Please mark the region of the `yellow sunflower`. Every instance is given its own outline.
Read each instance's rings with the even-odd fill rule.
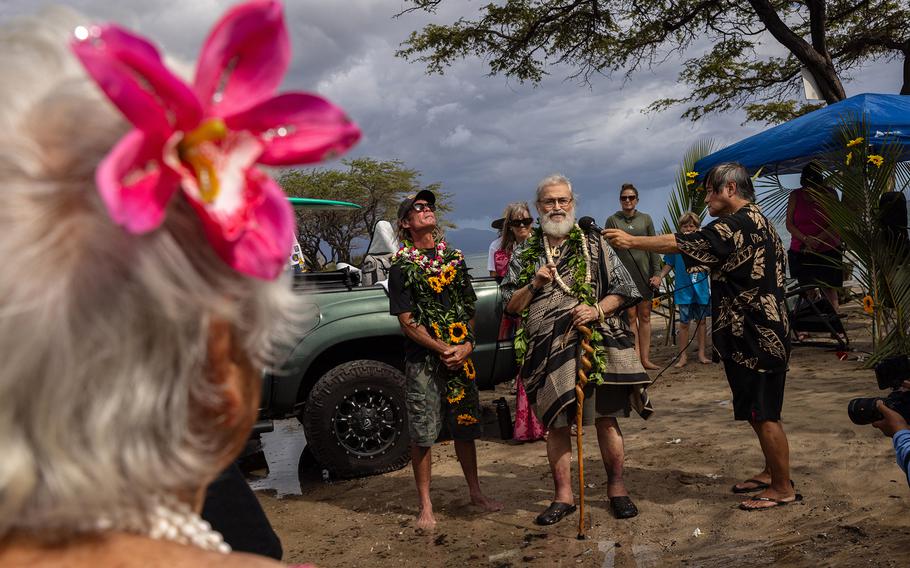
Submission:
[[[453,394],[448,395],[447,400],[450,404],[454,404],[462,400],[465,396],[465,391],[463,388],[458,390]]]
[[[848,142],[847,145],[848,148],[859,145],[860,144],[864,141],[864,137],[858,137]]]
[[[456,322],[449,325],[448,329],[449,335],[450,344],[460,344],[467,338],[468,330],[464,323]]]
[[[443,284],[440,278],[436,277],[428,277],[427,281],[430,286],[437,294],[442,292],[443,288]]]
[[[877,167],[881,167],[884,161],[884,159],[881,155],[877,155],[873,154],[868,157],[867,162],[871,163]]]
[[[476,370],[471,359],[467,359],[463,365],[463,367],[466,377],[470,380],[474,380],[476,377]]]
[[[849,166],[851,163],[853,155],[852,151],[846,155],[845,164],[845,165]]]
[[[434,333],[438,339],[442,339],[442,333],[440,327],[436,322],[432,322],[431,325],[432,330],[433,329]]]
[[[659,298],[655,298],[653,299],[652,300],[652,309],[656,309],[660,307],[661,303]]]
[[[446,285],[450,284],[454,279],[456,275],[456,271],[454,267],[450,265],[445,266],[440,274],[440,278],[445,286]]]
[[[457,423],[460,425],[469,426],[477,423],[479,420],[470,414],[465,413],[465,414],[458,415],[457,419]]]
[[[874,303],[873,298],[869,295],[867,295],[862,298],[863,310],[868,314],[872,314],[874,311]]]

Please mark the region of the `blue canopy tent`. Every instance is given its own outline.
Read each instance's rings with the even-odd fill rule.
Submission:
[[[761,168],[765,174],[780,174],[797,173],[812,159],[824,160],[831,151],[838,131],[846,121],[865,119],[871,136],[869,142],[874,147],[880,147],[885,144],[898,144],[903,148],[901,160],[910,160],[910,96],[882,94],[861,94],[827,106],[747,138],[696,161],[695,168],[701,178],[715,165],[725,162],[739,162],[753,174]]]

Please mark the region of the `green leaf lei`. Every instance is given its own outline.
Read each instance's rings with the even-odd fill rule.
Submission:
[[[565,242],[570,252],[568,263],[572,273],[572,284],[569,288],[570,294],[584,304],[594,306],[597,301],[592,284],[586,281],[587,265],[583,244],[584,234],[577,224],[570,232]],[[539,259],[545,256],[543,231],[540,227],[536,227],[519,253],[522,269],[517,280],[517,289],[527,286],[532,280],[538,268],[537,263]],[[606,369],[606,354],[603,344],[603,337],[595,325],[589,325],[593,331],[591,340],[594,351],[591,370],[587,373],[589,382],[596,384],[603,384],[604,380],[603,374]],[[519,367],[523,364],[528,348],[528,339],[524,324],[529,314],[529,307],[521,313],[521,323],[514,337],[514,348]]]
[[[469,323],[475,312],[474,297],[467,292],[471,289],[463,254],[458,249],[448,248],[446,241],[442,240],[435,245],[435,258],[431,258],[408,241],[404,241],[399,249],[393,256],[392,262],[400,267],[405,286],[410,290],[414,307],[413,316],[417,324],[423,326],[434,336],[449,345],[461,344],[467,341],[474,343],[474,335]],[[474,403],[476,397],[467,397],[467,389],[477,376],[472,359],[468,358],[460,369],[450,370],[444,365],[436,354],[431,352],[426,356],[430,373],[443,375],[447,385],[447,400],[454,410],[459,425],[470,425],[478,422],[480,418],[479,410]],[[442,302],[443,292],[448,296],[448,309]]]

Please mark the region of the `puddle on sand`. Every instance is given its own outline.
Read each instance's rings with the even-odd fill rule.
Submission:
[[[306,440],[303,428],[299,421],[293,418],[284,420],[275,420],[274,425],[274,430],[261,435],[263,450],[269,469],[269,475],[265,478],[250,482],[250,486],[254,491],[263,490],[274,490],[278,499],[288,495],[302,495],[298,472],[298,465],[301,454],[306,446]]]

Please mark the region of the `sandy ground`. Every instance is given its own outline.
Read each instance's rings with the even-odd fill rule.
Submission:
[[[878,396],[873,373],[854,360],[839,361],[832,350],[798,346],[793,353],[784,406],[784,421],[791,447],[792,476],[805,502],[769,511],[746,512],[736,509],[741,497],[730,493],[730,486],[757,473],[763,465],[756,439],[747,424],[733,421],[729,390],[720,365],[695,364],[692,352],[687,368],[668,370],[650,392],[657,412],[647,423],[635,416],[620,422],[626,439],[626,483],[641,512],[636,519],[620,521],[612,518],[605,492],[606,479],[592,426],[584,430],[587,540],[577,540],[578,513],[551,527],[537,527],[532,520],[553,498],[544,442],[517,445],[499,440],[491,408],[488,436],[478,443],[481,483],[486,492],[505,503],[504,511],[485,515],[468,503],[464,481],[451,443],[434,447],[432,496],[439,526],[434,534],[419,534],[413,527],[417,499],[410,467],[384,476],[329,483],[305,481],[302,495],[279,498],[264,490],[257,493],[283,542],[288,564],[307,562],[325,567],[476,566],[596,566],[600,567],[713,566],[910,566],[910,490],[895,462],[890,441],[870,426],[855,426],[847,419],[846,403],[855,396]],[[855,349],[869,349],[868,320],[854,310],[847,324]],[[501,395],[513,401],[505,384],[483,395],[487,407]],[[656,346],[654,361],[669,361],[673,348]]]

